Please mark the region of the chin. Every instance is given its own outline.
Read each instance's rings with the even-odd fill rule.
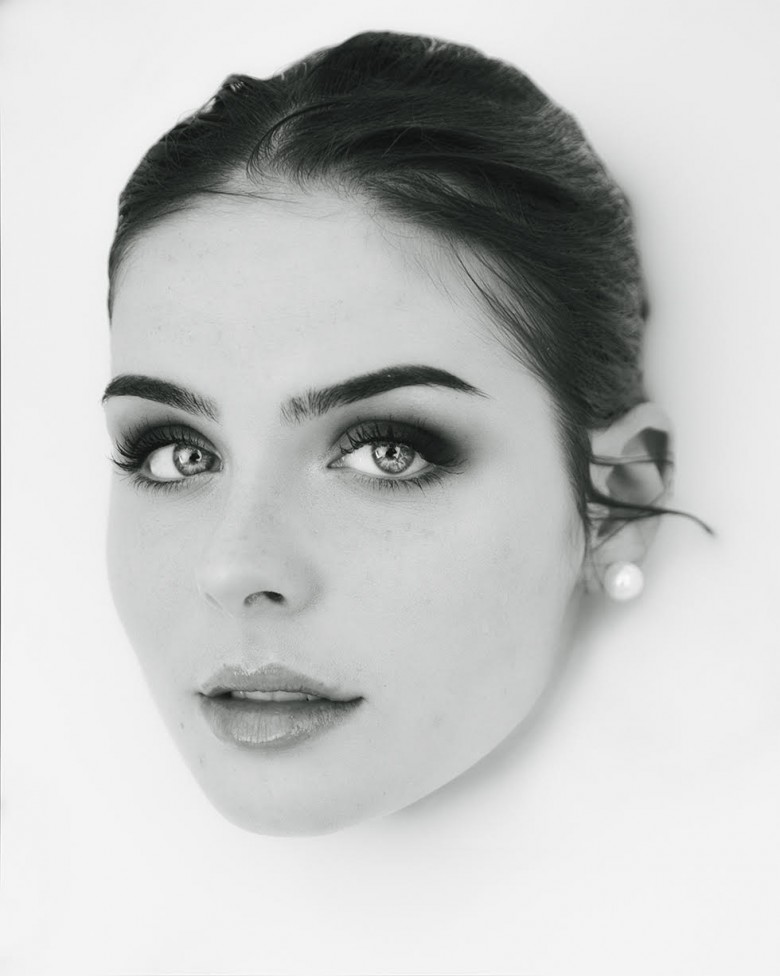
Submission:
[[[319,808],[315,800],[309,805],[279,805],[272,809],[268,807],[261,809],[231,803],[222,798],[208,796],[208,800],[217,811],[234,826],[254,834],[282,837],[312,837],[329,835],[356,825],[370,818],[355,810],[332,811]]]

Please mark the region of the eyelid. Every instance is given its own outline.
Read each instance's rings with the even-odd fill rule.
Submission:
[[[337,461],[371,443],[394,441],[407,444],[420,454],[434,468],[456,468],[465,460],[462,451],[452,438],[441,432],[424,420],[415,418],[398,419],[388,414],[374,418],[358,420],[345,430],[338,440],[336,445],[341,453]],[[349,446],[345,445],[345,438]]]
[[[349,432],[357,428],[374,427],[391,427],[400,434],[405,431],[412,435],[416,434],[427,439],[437,439],[447,444],[452,444],[452,438],[439,429],[438,425],[423,417],[416,414],[411,414],[400,416],[391,411],[363,416],[359,415],[348,425],[342,427],[342,432],[336,440],[336,444],[342,441]]]
[[[160,440],[158,446],[162,446],[166,443],[172,443],[193,438],[203,442],[204,446],[216,454],[220,453],[209,438],[199,430],[191,425],[177,420],[163,420],[159,422],[141,421],[126,430],[124,439],[137,442],[163,435],[170,437],[168,441]]]
[[[129,435],[138,436],[147,430],[162,428],[186,429],[208,441],[212,442],[212,435],[219,439],[222,429],[220,425],[203,417],[197,416],[180,409],[152,401],[118,397],[107,402],[107,423],[110,434],[116,438]],[[116,404],[115,410],[109,410]]]
[[[150,456],[156,451],[176,443],[183,443],[199,448],[216,457],[222,463],[222,455],[206,437],[192,427],[177,422],[152,424],[147,421],[141,421],[129,427],[115,438],[115,445],[119,458],[113,459],[116,466],[125,471],[135,473],[144,480],[155,483],[177,483],[188,478],[178,479],[167,479],[163,482],[142,473]]]

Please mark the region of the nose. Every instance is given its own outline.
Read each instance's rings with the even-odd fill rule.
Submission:
[[[256,613],[265,608],[280,612],[299,612],[316,600],[321,588],[321,582],[300,520],[269,505],[254,505],[251,501],[229,503],[216,517],[195,572],[197,590],[207,602],[234,617]]]

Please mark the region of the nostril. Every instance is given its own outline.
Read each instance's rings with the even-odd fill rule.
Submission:
[[[281,602],[285,599],[280,593],[273,591],[262,591],[251,594],[245,598],[244,603],[246,606],[250,606],[256,602],[265,598],[276,603]]]

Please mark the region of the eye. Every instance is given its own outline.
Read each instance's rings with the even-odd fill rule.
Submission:
[[[341,456],[330,467],[349,468],[374,487],[401,488],[421,488],[430,482],[441,483],[443,473],[456,473],[463,460],[459,449],[447,438],[435,432],[423,422],[392,421],[388,418],[361,423],[344,434],[344,442],[340,446]]]
[[[154,450],[148,455],[142,472],[145,476],[157,481],[176,481],[212,470],[217,464],[218,460],[215,455],[201,447],[184,443],[172,443]]]
[[[122,472],[130,475],[135,485],[146,488],[179,487],[195,476],[221,470],[221,461],[219,455],[209,447],[203,436],[187,427],[176,424],[151,428],[143,424],[135,428],[131,428],[117,439],[116,456],[112,458],[114,465]]]
[[[341,466],[350,467],[365,474],[381,477],[407,476],[412,477],[431,467],[415,447],[402,441],[385,440],[366,443],[343,455]],[[351,460],[346,464],[346,457]]]

